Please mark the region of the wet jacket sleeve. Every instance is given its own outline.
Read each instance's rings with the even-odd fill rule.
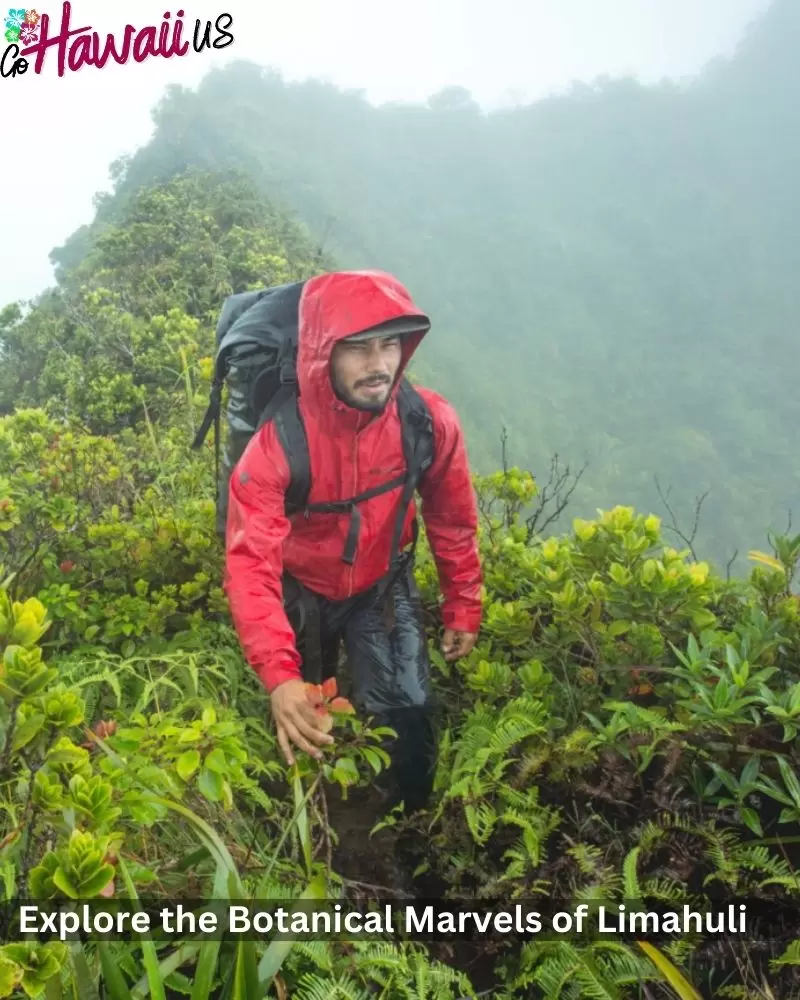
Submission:
[[[482,578],[477,539],[478,515],[476,498],[470,472],[464,438],[456,412],[446,400],[429,390],[421,390],[433,416],[435,443],[435,461],[426,474],[420,490],[422,501],[422,515],[438,572],[443,598],[442,616],[445,627],[458,631],[478,632],[481,620],[481,596]]]
[[[282,545],[290,530],[290,524],[284,513],[284,496],[289,480],[289,473],[282,450],[271,425],[265,425],[251,440],[230,478],[224,586],[235,626],[246,659],[269,692],[286,680],[300,678],[300,657],[296,648],[295,635],[284,610],[282,587]]]

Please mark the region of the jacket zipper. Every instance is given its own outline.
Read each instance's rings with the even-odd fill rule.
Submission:
[[[353,468],[354,472],[353,485],[351,496],[356,496],[358,491],[358,453],[359,439],[358,437],[360,429],[360,415],[359,417],[356,432],[354,435],[353,454]],[[348,597],[353,596],[354,584],[354,574],[355,560],[358,556],[357,548],[353,563],[348,568]]]

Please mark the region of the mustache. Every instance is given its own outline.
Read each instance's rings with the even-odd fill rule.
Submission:
[[[375,375],[359,380],[355,384],[355,388],[358,388],[362,386],[373,386],[383,384],[391,384],[391,379],[385,375]]]

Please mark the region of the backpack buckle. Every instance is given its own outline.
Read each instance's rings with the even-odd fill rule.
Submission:
[[[296,350],[291,347],[287,341],[284,346],[280,363],[279,379],[282,385],[297,383],[296,366]]]

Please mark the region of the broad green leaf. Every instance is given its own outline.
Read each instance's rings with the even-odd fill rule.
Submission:
[[[57,888],[67,896],[72,899],[76,899],[80,898],[80,893],[61,866],[55,872],[53,876],[53,881]]]
[[[800,783],[792,766],[784,756],[778,756],[778,762],[785,785],[795,805],[800,809]]]
[[[14,733],[13,746],[13,750],[18,750],[24,747],[35,738],[42,729],[46,718],[44,714],[37,713],[29,717],[21,724],[16,729]]]
[[[224,753],[220,748],[216,748],[209,753],[203,761],[204,767],[219,774],[226,774],[229,770]]]
[[[201,756],[199,750],[189,750],[182,754],[176,763],[176,771],[181,778],[186,782],[197,769],[200,763]]]
[[[0,997],[9,997],[18,985],[22,977],[22,969],[13,962],[6,958],[0,956]]]
[[[743,808],[738,812],[742,821],[756,836],[763,837],[763,832],[758,814],[751,808]]]
[[[348,757],[341,757],[336,760],[334,764],[334,769],[350,777],[356,781],[359,777],[359,773],[356,765],[352,759]]]
[[[99,895],[110,883],[114,879],[115,870],[112,865],[106,864],[101,867],[91,878],[81,884],[81,898],[92,898]]]
[[[223,779],[219,774],[204,767],[201,771],[198,781],[198,789],[209,801],[216,802],[220,801],[223,796]]]

